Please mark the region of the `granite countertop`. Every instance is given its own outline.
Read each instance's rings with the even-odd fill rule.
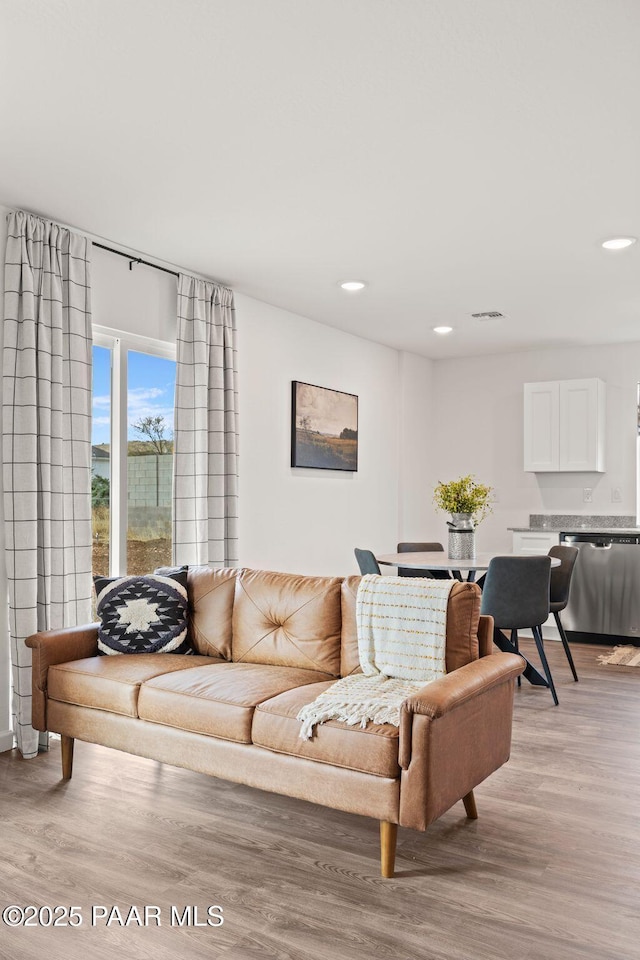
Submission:
[[[636,526],[632,527],[622,527],[586,526],[578,526],[568,525],[559,527],[547,525],[543,526],[512,527],[506,528],[510,531],[515,532],[561,533],[576,534],[597,534],[640,535],[640,527]]]
[[[529,526],[509,527],[511,532],[526,532],[584,534],[599,534],[640,535],[640,528],[637,524],[635,516],[625,515],[571,515],[539,514],[529,516]]]

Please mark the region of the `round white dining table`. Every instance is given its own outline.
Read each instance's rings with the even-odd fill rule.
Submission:
[[[474,558],[463,560],[448,557],[443,551],[438,552],[413,552],[376,555],[379,565],[401,567],[407,569],[453,571],[472,573],[487,570],[492,559],[497,556],[528,557],[532,555],[507,553],[487,552],[478,553]],[[560,560],[555,557],[551,557],[551,567],[556,567],[560,565]]]

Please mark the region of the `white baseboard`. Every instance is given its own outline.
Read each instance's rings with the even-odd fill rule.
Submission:
[[[7,730],[5,731],[0,731],[0,753],[11,750],[14,744],[14,735],[12,730]]]

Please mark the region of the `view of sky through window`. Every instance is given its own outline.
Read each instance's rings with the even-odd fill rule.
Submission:
[[[129,350],[128,357],[128,440],[141,440],[140,435],[132,428],[132,424],[147,416],[162,416],[167,424],[167,435],[172,436],[173,427],[175,380],[175,361]],[[97,445],[110,443],[110,414],[111,410],[110,387],[110,350],[94,346],[93,355],[93,410],[92,443]]]

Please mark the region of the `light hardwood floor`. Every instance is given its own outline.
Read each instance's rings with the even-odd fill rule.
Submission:
[[[423,834],[400,829],[395,880],[379,877],[378,823],[77,742],[73,780],[61,782],[59,743],[34,761],[23,761],[10,752],[0,756],[0,908],[10,904],[79,905],[84,911],[85,927],[70,929],[0,929],[1,960],[106,958],[287,960],[637,960],[640,954],[640,669],[600,666],[595,659],[604,648],[573,646],[580,682],[574,685],[559,643],[546,644],[561,704],[554,708],[548,691],[525,684],[516,693],[513,759],[476,791],[479,820],[467,821],[461,802]],[[162,928],[87,927],[91,905],[160,905],[164,911]],[[170,904],[207,906],[220,903],[226,921],[221,928],[172,928],[166,923]]]

